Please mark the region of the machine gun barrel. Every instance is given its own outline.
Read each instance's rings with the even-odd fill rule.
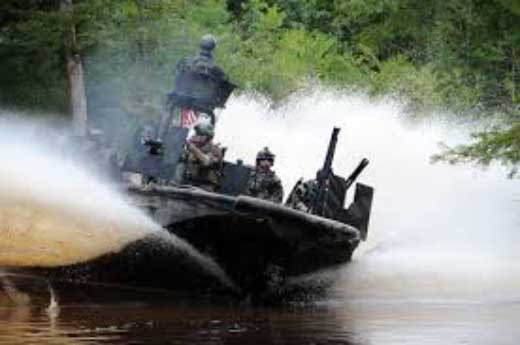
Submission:
[[[347,191],[350,187],[369,163],[369,159],[363,158],[355,169],[347,179],[346,182],[346,189]]]
[[[322,170],[322,172],[327,173],[327,175],[331,173],[332,169],[332,163],[333,161],[336,148],[337,140],[339,134],[340,128],[336,127],[334,127],[329,144],[327,152],[326,157]]]
[[[332,173],[332,164],[336,148],[337,140],[339,134],[340,128],[334,126],[333,130],[327,151],[326,157],[322,168],[317,177],[317,181],[318,191],[311,205],[310,211],[312,214],[321,215],[323,214],[323,206],[327,185],[327,181]]]

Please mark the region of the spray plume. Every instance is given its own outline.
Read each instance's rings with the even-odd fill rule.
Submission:
[[[217,129],[217,139],[228,147],[227,159],[243,158],[246,163],[253,164],[256,152],[266,145],[276,154],[275,169],[282,179],[286,193],[299,177],[312,178],[323,163],[328,140],[333,127],[342,127],[333,166],[335,174],[346,176],[364,156],[370,160],[370,164],[358,180],[375,187],[373,211],[369,228],[369,240],[357,250],[354,262],[341,271],[342,276],[337,285],[339,291],[362,295],[369,291],[376,294],[391,290],[397,293],[448,290],[453,292],[452,286],[464,293],[473,289],[497,294],[520,290],[520,271],[519,256],[515,243],[520,243],[520,205],[517,201],[520,191],[518,180],[508,180],[504,169],[495,166],[485,170],[469,166],[453,166],[430,163],[430,156],[439,150],[438,142],[459,143],[469,138],[469,129],[445,120],[450,116],[441,114],[426,121],[413,122],[408,119],[400,103],[392,99],[373,100],[364,95],[320,89],[296,95],[284,105],[274,109],[268,107],[268,102],[245,96],[233,99],[226,110],[221,114]]]
[[[60,136],[64,133],[39,125],[11,121],[3,121],[0,130],[0,157],[2,161],[0,168],[0,266],[53,266],[71,264],[88,260],[105,253],[117,251],[130,242],[158,230],[157,226],[142,213],[126,203],[116,191],[108,187],[79,164],[75,157],[60,155],[57,147],[51,147],[52,143],[58,145]]]

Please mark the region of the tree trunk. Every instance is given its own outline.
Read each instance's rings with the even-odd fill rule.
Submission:
[[[82,63],[80,55],[75,52],[77,52],[76,31],[73,25],[65,31],[65,35],[64,39],[68,79],[68,91],[70,103],[70,110],[72,115],[73,124],[75,133],[82,136],[86,135],[87,129],[87,104]],[[73,4],[72,0],[61,0],[60,5],[61,10],[69,15],[72,15],[73,9]]]
[[[517,94],[516,87],[516,72],[517,74],[516,67],[516,50],[514,46],[512,49],[512,65],[511,69],[512,75],[512,103],[515,104],[517,103],[517,99],[516,92]]]

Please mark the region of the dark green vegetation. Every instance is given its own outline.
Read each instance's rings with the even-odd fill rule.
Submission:
[[[260,92],[277,101],[316,80],[326,85],[352,90],[363,90],[375,95],[391,93],[408,99],[411,114],[425,113],[429,110],[447,109],[461,117],[477,114],[494,120],[496,128],[476,136],[474,144],[449,150],[444,157],[448,161],[466,160],[487,163],[496,159],[512,167],[519,164],[520,138],[519,131],[520,5],[514,0],[231,0],[75,0],[73,14],[59,11],[62,0],[1,0],[0,8],[0,105],[65,113],[68,109],[67,84],[63,38],[71,27],[75,27],[77,42],[72,48],[83,56],[90,113],[104,119],[110,114],[128,112],[152,114],[159,111],[163,94],[171,88],[173,67],[177,59],[196,50],[198,39],[203,33],[212,32],[219,38],[218,61],[242,90]]]

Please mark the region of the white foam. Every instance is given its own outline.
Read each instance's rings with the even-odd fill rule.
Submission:
[[[35,135],[35,127],[51,136],[58,136],[64,134],[45,126],[11,121],[2,121],[0,131],[0,233],[0,266],[36,265],[45,266],[61,265],[84,261],[103,254],[118,250],[128,243],[160,228],[143,213],[125,202],[120,194],[82,167],[74,157],[67,157],[60,154],[58,149],[49,147],[49,142]]]
[[[243,158],[246,163],[253,164],[256,152],[264,146],[269,146],[276,154],[275,169],[283,180],[286,193],[300,176],[311,178],[322,164],[333,126],[341,127],[334,164],[334,172],[346,176],[364,156],[371,162],[359,180],[376,188],[368,241],[358,249],[356,264],[351,267],[339,284],[341,289],[347,290],[352,286],[361,291],[363,287],[399,285],[399,282],[436,279],[452,286],[459,278],[466,287],[493,280],[493,288],[520,291],[520,278],[516,278],[520,269],[520,255],[516,247],[520,240],[520,180],[507,180],[507,170],[494,166],[486,169],[430,163],[430,156],[439,151],[438,142],[457,143],[468,141],[469,130],[446,120],[450,114],[443,114],[427,121],[410,121],[398,101],[388,99],[372,100],[361,94],[352,94],[322,89],[295,96],[288,104],[276,109],[267,109],[265,101],[243,96],[232,99],[220,116],[217,126],[217,139],[228,147],[227,159]]]

